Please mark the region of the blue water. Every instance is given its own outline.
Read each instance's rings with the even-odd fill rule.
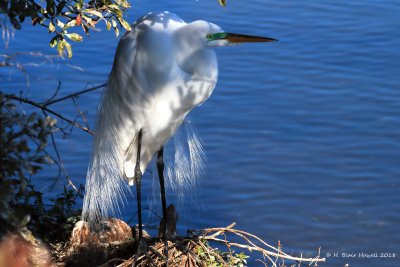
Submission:
[[[202,208],[180,205],[179,230],[228,225],[235,220],[237,228],[249,231],[275,245],[279,239],[289,253],[312,255],[321,247],[321,257],[338,252],[338,257],[329,257],[327,266],[400,266],[400,42],[400,4],[396,1],[273,1],[229,1],[226,8],[220,7],[216,1],[142,1],[133,1],[128,20],[133,22],[139,15],[156,10],[168,10],[177,14],[187,21],[202,19],[218,23],[225,31],[262,35],[279,39],[279,43],[263,44],[251,44],[217,49],[220,69],[218,86],[209,100],[191,113],[191,118],[204,144],[207,157],[207,171],[202,180],[202,189],[197,200]],[[111,67],[117,39],[103,28],[102,32],[94,33],[81,44],[74,44],[74,58],[65,62],[45,62],[39,66],[26,66],[30,76],[30,87],[24,91],[26,95],[42,101],[51,95],[60,79],[62,83],[61,95],[76,91],[88,86],[105,82]],[[77,129],[66,139],[59,138],[59,147],[68,173],[77,184],[83,183],[89,158],[91,137]],[[15,32],[15,38],[4,52],[27,51],[41,51],[47,54],[56,53],[46,45],[49,38],[43,29],[26,25],[24,30]],[[89,121],[92,126],[100,90],[81,97],[78,102],[82,110],[87,111]],[[9,88],[17,92],[27,86],[24,76],[16,71],[2,76],[2,88]],[[74,116],[76,112],[72,103],[68,102],[53,107],[58,111]],[[394,258],[362,258],[357,255],[363,253],[396,253]],[[125,218],[135,223],[134,204],[124,210]],[[45,179],[55,176],[49,171],[37,185],[46,190],[51,185]],[[151,176],[147,175],[145,196],[152,196]],[[356,257],[343,257],[341,252],[356,253]],[[69,66],[80,66],[84,71]],[[253,266],[263,266],[252,261]]]

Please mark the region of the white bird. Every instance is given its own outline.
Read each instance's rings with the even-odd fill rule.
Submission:
[[[118,45],[111,73],[99,107],[91,160],[87,174],[86,189],[82,217],[92,225],[103,218],[119,211],[119,205],[129,188],[128,184],[136,184],[138,206],[139,234],[141,238],[141,204],[140,185],[141,177],[154,155],[158,152],[157,165],[161,188],[164,221],[166,207],[164,185],[162,152],[164,145],[182,123],[189,112],[208,98],[214,90],[218,75],[218,68],[216,54],[211,48],[243,42],[270,42],[276,40],[270,38],[228,33],[215,24],[204,21],[197,21],[186,23],[173,13],[168,12],[148,13],[136,21],[129,32],[122,37]],[[189,169],[196,165],[196,154],[191,163]]]

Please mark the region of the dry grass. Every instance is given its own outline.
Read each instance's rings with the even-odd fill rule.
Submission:
[[[307,258],[301,256],[297,257],[284,252],[280,243],[275,247],[267,243],[255,235],[234,228],[234,223],[226,227],[214,228],[209,228],[201,230],[190,231],[186,237],[178,236],[168,241],[168,260],[169,266],[179,267],[188,266],[186,267],[197,266],[203,267],[214,266],[237,266],[239,267],[247,265],[246,254],[266,266],[278,267],[291,266],[317,266],[318,263],[326,261],[321,257],[318,250],[315,257]],[[89,243],[82,239],[81,235],[78,243],[73,244],[70,242],[62,248],[59,247],[57,253],[54,254],[58,260],[58,265],[75,266],[105,266],[131,267],[135,261],[135,266],[141,267],[146,266],[164,266],[166,258],[164,254],[164,242],[157,238],[152,238],[148,236],[145,240],[147,245],[146,252],[136,256],[134,253],[137,249],[137,244],[134,238],[109,242],[102,238],[96,238],[103,241],[92,244],[94,239],[91,235],[88,239]],[[88,236],[86,227],[83,235]],[[234,251],[238,249],[241,253]],[[77,232],[74,233],[76,238]]]
[[[41,242],[30,234],[23,233],[10,235],[0,242],[0,266],[24,267],[77,266],[97,266],[106,267],[110,266],[129,267],[134,265],[138,267],[150,266],[159,267],[164,266],[166,260],[164,242],[158,237],[151,237],[144,232],[144,242],[147,246],[140,255],[136,255],[137,247],[137,234],[135,228],[132,228],[122,221],[117,219],[108,219],[100,224],[98,229],[90,231],[86,222],[81,221],[75,224],[70,240],[61,243],[51,244],[47,247]],[[265,266],[280,267],[318,266],[318,263],[325,262],[325,258],[320,258],[319,249],[314,257],[307,257],[290,255],[284,252],[280,243],[276,246],[272,246],[253,234],[234,228],[234,223],[226,227],[208,228],[201,230],[189,231],[186,236],[177,236],[168,240],[168,262],[170,267],[211,267],[227,266],[240,267],[247,266],[247,258],[250,257]]]

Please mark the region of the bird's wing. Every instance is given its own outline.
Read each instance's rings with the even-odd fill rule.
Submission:
[[[176,15],[166,12],[148,14],[133,24],[132,31],[126,33],[121,39],[118,45],[111,73],[97,112],[97,119],[91,159],[88,169],[86,181],[86,189],[82,214],[82,218],[92,225],[102,218],[108,217],[112,214],[119,213],[120,204],[126,203],[126,193],[130,191],[126,178],[131,173],[125,173],[124,168],[125,162],[130,162],[136,153],[137,141],[137,134],[144,124],[146,117],[146,112],[153,96],[167,77],[163,76],[166,66],[162,64],[170,60],[159,57],[171,54],[156,48],[169,48],[166,44],[155,47],[151,47],[161,43],[163,37],[167,40],[168,31],[172,31],[174,27],[184,24]]]

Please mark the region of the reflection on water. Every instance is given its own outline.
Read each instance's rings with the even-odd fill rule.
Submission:
[[[198,193],[197,204],[181,205],[180,229],[227,225],[234,221],[243,229],[251,231],[271,243],[280,240],[289,251],[302,251],[306,254],[314,253],[320,245],[324,257],[326,253],[393,252],[398,253],[396,258],[329,258],[329,266],[365,266],[399,266],[399,252],[400,192],[399,188],[400,164],[400,75],[400,38],[398,34],[400,6],[394,1],[354,1],[347,3],[336,1],[286,1],[266,3],[260,0],[241,2],[230,2],[225,10],[212,1],[176,1],[172,4],[136,1],[130,15],[130,20],[151,10],[168,10],[176,13],[186,20],[206,19],[218,24],[227,31],[270,36],[281,40],[273,45],[250,44],[218,49],[220,76],[216,90],[208,101],[192,112],[191,117],[204,143],[207,159],[207,172],[202,181],[202,192]],[[39,67],[28,67],[32,74],[29,94],[40,97],[50,96],[58,80],[62,81],[63,94],[105,81],[111,66],[117,41],[110,32],[95,33],[82,44],[76,44],[74,57],[68,64],[83,67],[83,72],[64,64],[44,64]],[[84,182],[90,150],[90,136],[75,129],[71,137],[59,140],[65,163],[70,175],[78,182]],[[53,53],[43,41],[48,37],[41,29],[31,29],[17,32],[8,52],[36,50]],[[80,97],[79,103],[92,123],[100,91]],[[12,82],[3,77],[2,84],[18,90],[25,85],[24,77],[16,75]],[[75,114],[73,105],[64,103],[56,106],[57,111]],[[125,208],[125,217],[135,220],[134,205]],[[147,174],[146,195],[157,194],[151,190],[151,174]],[[46,188],[49,184],[43,181],[37,184]],[[205,209],[192,209],[200,205]]]

